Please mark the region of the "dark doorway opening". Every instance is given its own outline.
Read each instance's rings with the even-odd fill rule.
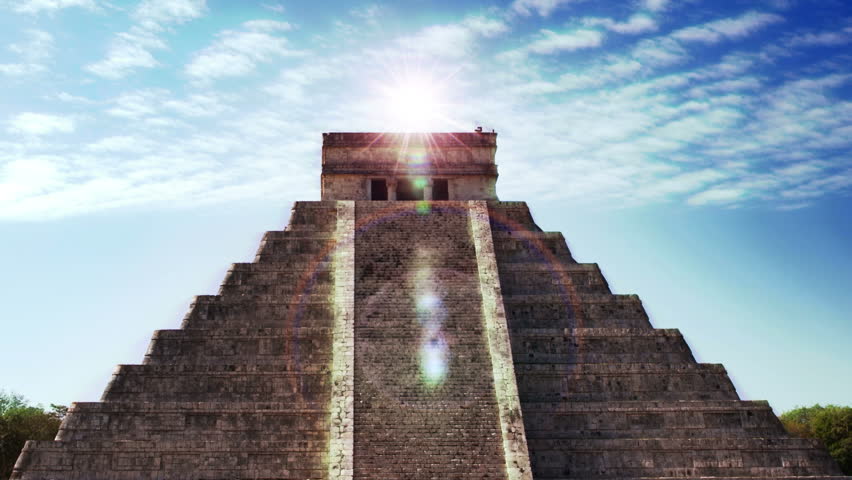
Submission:
[[[372,179],[370,184],[371,196],[371,200],[379,200],[384,201],[388,200],[388,193],[386,180],[382,179]]]
[[[448,179],[433,179],[433,200],[449,200]]]
[[[397,200],[424,200],[424,190],[422,186],[418,186],[412,179],[399,179],[397,185]]]

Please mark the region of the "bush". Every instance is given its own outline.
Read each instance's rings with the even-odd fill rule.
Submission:
[[[52,404],[50,410],[46,411],[40,406],[29,405],[24,398],[19,395],[0,391],[0,478],[7,478],[11,475],[15,462],[27,440],[53,440],[58,432],[59,426],[67,411],[66,407]]]
[[[843,407],[832,405],[825,406],[815,405],[811,407],[801,407],[784,413],[779,417],[786,430],[796,436],[807,438],[816,438],[823,442],[830,454],[837,462],[845,475],[852,475],[852,407]]]

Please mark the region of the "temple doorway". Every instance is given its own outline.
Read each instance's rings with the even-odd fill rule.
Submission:
[[[424,189],[422,186],[418,186],[412,179],[403,178],[398,180],[397,185],[397,200],[424,200]]]

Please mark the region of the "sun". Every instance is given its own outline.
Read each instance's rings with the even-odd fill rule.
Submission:
[[[419,132],[434,130],[447,125],[447,101],[445,93],[440,83],[427,76],[421,77],[409,77],[396,80],[394,84],[386,85],[381,88],[382,96],[381,102],[383,107],[384,121],[388,123],[388,131]]]

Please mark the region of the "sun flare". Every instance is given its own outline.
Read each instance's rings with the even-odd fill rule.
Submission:
[[[410,78],[399,81],[397,84],[383,88],[383,100],[386,119],[391,131],[404,131],[408,132],[423,131],[428,131],[444,123],[446,100],[440,86],[430,79],[425,78]]]

